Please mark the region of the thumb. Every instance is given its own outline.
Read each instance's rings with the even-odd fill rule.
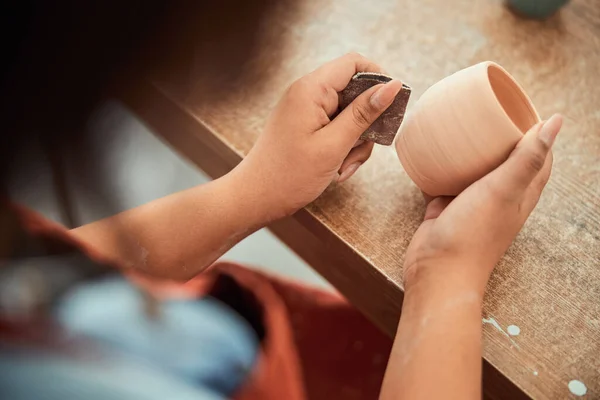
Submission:
[[[393,80],[384,84],[379,84],[367,90],[360,95],[326,126],[321,129],[327,137],[351,149],[356,141],[366,130],[392,103],[402,87],[402,83],[397,80]]]
[[[498,186],[506,193],[507,197],[519,197],[530,185],[544,166],[554,141],[562,126],[562,115],[556,114],[544,122],[537,124],[528,131],[518,144],[509,157],[507,161],[490,174],[492,179],[497,180]]]

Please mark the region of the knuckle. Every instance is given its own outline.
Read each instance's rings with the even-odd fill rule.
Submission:
[[[329,98],[330,94],[332,89],[326,84],[322,82],[319,82],[317,85],[317,90],[321,98],[325,100]]]
[[[371,117],[371,111],[369,107],[361,104],[355,104],[352,108],[352,116],[354,121],[357,126],[367,128],[371,123],[372,118]]]
[[[316,112],[316,121],[318,122],[319,126],[323,127],[327,125],[331,122],[331,120],[329,116],[325,110],[321,107],[318,107],[315,112]]]
[[[543,167],[545,163],[546,159],[546,153],[543,149],[539,148],[528,150],[524,153],[524,167],[532,171],[540,171]]]
[[[535,141],[536,145],[537,146],[535,146],[538,150],[544,154],[548,154],[551,150],[551,145],[548,144],[540,139],[538,134]]]
[[[301,77],[303,78],[298,79],[292,83],[289,87],[287,91],[289,95],[296,96],[300,95],[305,92],[307,85],[307,81],[306,77]]]
[[[315,93],[317,103],[327,110],[334,111],[338,106],[338,93],[329,85],[322,82],[317,83],[315,88],[316,94]]]

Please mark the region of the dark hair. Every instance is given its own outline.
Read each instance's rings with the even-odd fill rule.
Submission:
[[[256,48],[256,39],[264,14],[284,2],[273,0],[228,0],[191,2],[160,0],[106,0],[99,2],[25,0],[3,12],[5,34],[1,36],[8,60],[1,72],[2,101],[0,107],[2,130],[0,137],[0,194],[6,195],[6,180],[14,170],[21,152],[34,144],[41,145],[55,173],[54,183],[60,187],[64,182],[59,171],[65,168],[65,158],[71,158],[77,174],[93,172],[93,166],[85,165],[86,141],[84,125],[95,106],[117,88],[122,91],[134,86],[135,80],[146,74],[149,68],[162,71],[168,70],[171,76],[187,78],[199,67],[206,71],[205,76],[220,75],[208,83],[213,85],[232,84]],[[285,4],[286,13],[295,8]]]
[[[4,34],[2,48],[6,50],[0,85],[2,96],[0,107],[2,130],[0,145],[0,188],[6,195],[6,180],[22,150],[37,141],[51,157],[53,166],[60,164],[62,153],[72,146],[78,146],[81,142],[82,126],[92,108],[101,98],[109,86],[118,80],[147,36],[149,29],[158,18],[163,5],[157,1],[106,1],[100,2],[42,1],[30,0],[8,5],[2,14]]]

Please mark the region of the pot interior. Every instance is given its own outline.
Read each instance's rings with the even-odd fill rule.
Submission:
[[[499,66],[492,64],[488,66],[488,78],[495,96],[507,115],[521,132],[524,134],[534,125],[539,121],[539,117],[531,101],[522,89],[510,75]]]

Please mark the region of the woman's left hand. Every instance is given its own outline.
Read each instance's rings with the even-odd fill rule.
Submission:
[[[495,170],[474,183],[455,198],[443,197],[428,200],[424,221],[413,237],[405,256],[404,275],[404,288],[408,291],[420,281],[454,282],[457,286],[473,288],[482,296],[492,270],[508,248],[535,207],[550,176],[553,161],[551,148],[562,125],[562,117],[557,114],[547,121],[535,125],[520,141],[507,160]]]

